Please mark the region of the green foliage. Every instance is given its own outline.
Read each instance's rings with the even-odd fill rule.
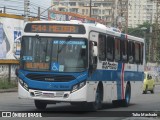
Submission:
[[[4,80],[0,79],[0,89],[6,89],[13,88],[17,87],[17,84],[15,83],[10,82],[12,83],[10,83],[6,80]]]
[[[151,24],[147,22],[146,22],[141,25],[139,25],[135,28],[128,28],[128,34],[138,37],[144,38],[144,33],[146,33],[146,35],[148,35],[148,32],[149,34]],[[142,30],[143,27],[148,28],[146,30]],[[148,36],[145,37],[147,38]]]

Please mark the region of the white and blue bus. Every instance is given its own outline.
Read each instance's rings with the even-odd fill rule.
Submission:
[[[36,109],[45,109],[48,103],[68,102],[74,105],[84,104],[95,110],[102,108],[102,103],[112,102],[114,104],[117,102],[125,106],[129,105],[131,96],[137,95],[137,93],[141,94],[144,75],[145,51],[144,46],[145,48],[144,39],[139,38],[111,30],[104,26],[99,24],[82,23],[78,21],[35,21],[26,23],[21,42],[20,63],[20,67],[17,73],[19,78],[18,85],[18,89],[19,97],[22,98],[33,99],[35,102]]]

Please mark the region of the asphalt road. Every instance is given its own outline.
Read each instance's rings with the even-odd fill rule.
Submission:
[[[64,120],[64,118],[68,120],[74,120],[72,119],[81,120],[85,120],[83,119],[91,120],[89,119],[96,120],[122,120],[160,120],[160,117],[138,117],[135,115],[143,114],[145,110],[147,113],[156,114],[160,115],[160,85],[157,85],[155,89],[155,93],[151,95],[149,91],[148,94],[142,94],[136,97],[131,99],[131,103],[129,107],[115,107],[111,104],[104,104],[102,109],[97,112],[78,112],[76,111],[81,111],[85,108],[81,107],[72,106],[68,103],[59,103],[55,105],[48,105],[46,111],[42,111],[42,116],[46,115],[51,116],[49,115],[54,115],[51,117],[45,117],[45,119],[46,120],[50,119],[59,120]],[[0,93],[0,111],[18,111],[18,113],[27,111],[32,112],[41,113],[41,111],[36,110],[33,100],[20,99],[19,100],[17,96],[18,96],[17,92],[11,92],[7,93]],[[131,114],[132,116],[133,117],[123,116],[123,115],[127,114]],[[9,119],[14,119],[13,118],[0,118],[1,119]],[[38,120],[44,119],[44,118],[38,118]],[[23,118],[24,119],[28,120],[26,119],[28,118]],[[48,114],[48,112],[50,113],[52,114]],[[113,116],[117,116],[117,117],[113,117]],[[16,120],[18,118],[14,118]],[[31,119],[35,119],[37,118],[33,118]],[[44,112],[48,111],[47,112],[47,113]],[[122,117],[118,117],[118,116],[120,116]],[[20,118],[18,119],[23,119],[21,118]],[[132,115],[134,114],[135,116]]]

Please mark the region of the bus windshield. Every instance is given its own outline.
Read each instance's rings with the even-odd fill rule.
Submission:
[[[79,72],[83,71],[87,68],[88,64],[87,55],[87,40],[82,38],[61,38],[33,36],[24,36],[22,39],[21,61],[21,63],[24,69],[28,70],[37,71],[46,71],[65,72]]]

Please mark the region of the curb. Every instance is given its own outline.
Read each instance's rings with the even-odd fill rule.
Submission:
[[[11,88],[9,89],[0,89],[0,93],[13,92],[17,92],[18,90],[18,88]]]

